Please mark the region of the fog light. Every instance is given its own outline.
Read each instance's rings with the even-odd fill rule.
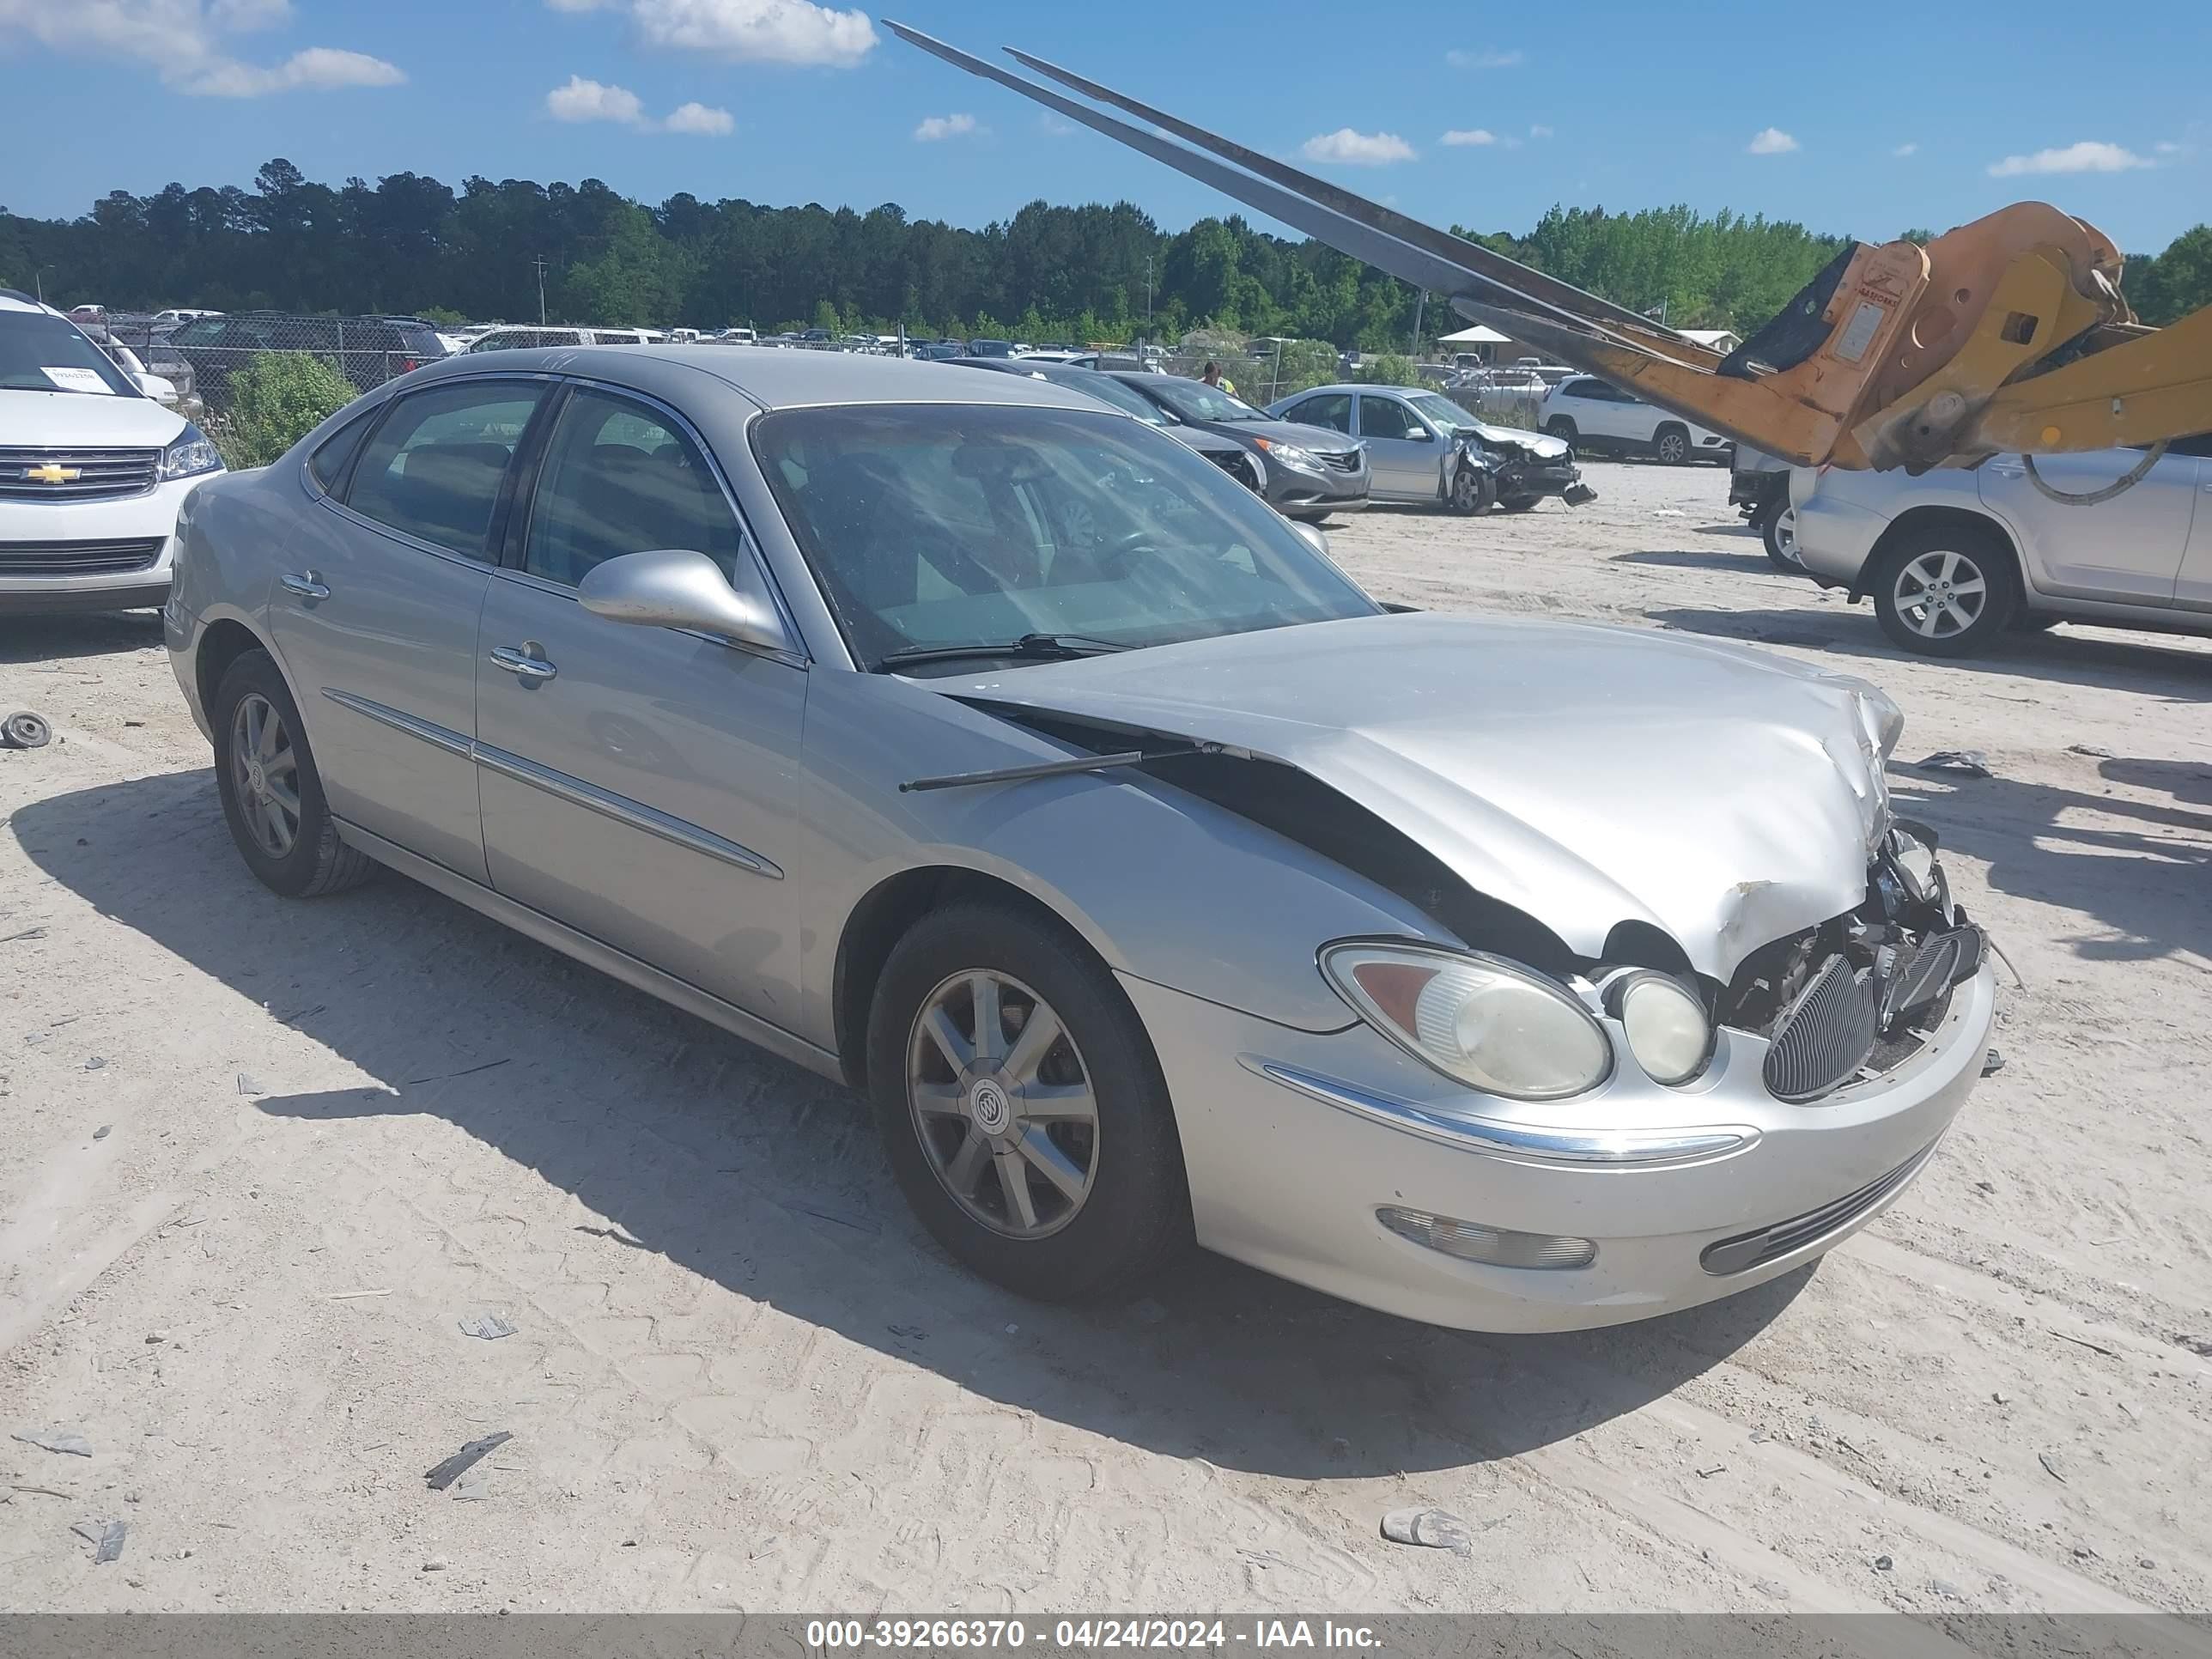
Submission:
[[[1712,1032],[1701,1002],[1685,985],[1669,976],[1652,971],[1630,975],[1612,988],[1611,1000],[1616,1017],[1621,1021],[1630,1051],[1654,1081],[1674,1086],[1692,1080],[1704,1070],[1712,1048]]]
[[[1395,1206],[1383,1206],[1376,1211],[1377,1218],[1393,1232],[1416,1243],[1461,1259],[1503,1267],[1533,1269],[1577,1269],[1591,1265],[1598,1250],[1595,1242],[1579,1237],[1547,1235],[1499,1229],[1449,1217]]]

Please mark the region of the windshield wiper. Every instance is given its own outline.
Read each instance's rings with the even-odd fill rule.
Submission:
[[[1030,633],[1006,642],[900,647],[884,654],[877,662],[878,670],[896,665],[990,658],[1026,658],[1047,660],[1060,660],[1121,651],[1130,647],[1121,642],[1070,634]]]

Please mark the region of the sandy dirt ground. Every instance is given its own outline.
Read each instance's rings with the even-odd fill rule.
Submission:
[[[2199,643],[2067,628],[1970,664],[1921,663],[1888,648],[1869,612],[1775,573],[1726,507],[1723,473],[1596,465],[1597,505],[1480,521],[1379,511],[1334,532],[1338,556],[1382,596],[1431,607],[1589,618],[1750,642],[1874,678],[1908,712],[1901,762],[1948,748],[1985,750],[1992,779],[1893,769],[1899,807],[1941,829],[1959,892],[2019,968],[1998,1038],[2005,1057],[1907,1199],[1816,1269],[1693,1314],[1584,1337],[1489,1339],[1395,1322],[1202,1257],[1133,1305],[1073,1314],[1021,1304],[964,1275],[928,1243],[900,1203],[855,1099],[395,877],[320,902],[281,902],[252,882],[225,836],[209,766],[149,617],[0,623],[0,708],[43,711],[58,741],[0,758],[0,1434],[79,1433],[89,1457],[0,1439],[0,1606],[20,1609],[1670,1609],[2100,1612],[2212,1607],[2212,654]],[[1382,1513],[1415,1503],[1455,1510],[1477,1534],[1467,1558],[1386,1543]],[[459,1489],[428,1491],[423,1473],[465,1441],[512,1433]],[[98,1565],[76,1522],[126,1522],[122,1558]],[[460,1322],[489,1311],[517,1328],[482,1340]]]

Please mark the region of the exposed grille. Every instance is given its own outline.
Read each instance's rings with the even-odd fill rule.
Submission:
[[[1907,1183],[1933,1152],[1933,1143],[1902,1164],[1857,1190],[1800,1216],[1711,1244],[1700,1254],[1701,1265],[1709,1274],[1723,1277],[1747,1271],[1793,1253],[1848,1225]]]
[[[1318,452],[1318,458],[1325,466],[1346,473],[1357,472],[1363,459],[1361,451],[1354,450],[1334,453]]]
[[[154,488],[160,452],[154,449],[99,449],[73,450],[0,447],[0,501],[66,502],[115,499],[143,494]]]
[[[153,565],[161,551],[162,538],[145,538],[50,542],[0,542],[0,576],[63,577],[143,570]]]
[[[1769,1091],[1784,1101],[1806,1101],[1818,1097],[1851,1076],[1872,1053],[1877,1034],[1877,1012],[1870,988],[1856,975],[1846,957],[1832,955],[1779,1018],[1763,1072]]]

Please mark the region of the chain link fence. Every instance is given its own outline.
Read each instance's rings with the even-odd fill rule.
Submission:
[[[259,312],[157,323],[149,316],[111,313],[94,337],[131,350],[147,371],[176,384],[181,404],[189,402],[219,419],[232,408],[233,376],[257,356],[271,352],[299,353],[320,358],[332,366],[360,392],[373,389],[422,364],[450,355],[432,324],[415,318],[301,316]]]

